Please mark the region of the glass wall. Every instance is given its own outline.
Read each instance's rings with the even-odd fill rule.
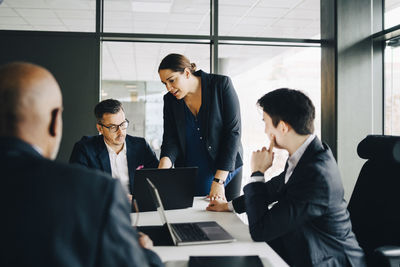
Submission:
[[[268,146],[269,142],[264,132],[264,125],[262,119],[262,113],[256,105],[257,100],[262,96],[272,90],[279,88],[286,87],[301,90],[311,98],[316,108],[316,116],[315,127],[316,133],[320,138],[321,128],[320,113],[321,108],[320,71],[320,48],[301,48],[254,46],[233,45],[221,45],[219,63],[221,73],[225,74],[231,77],[239,98],[240,102],[242,121],[242,141],[244,149],[244,174],[250,173],[249,165],[251,152],[258,149],[263,146]],[[288,154],[284,151],[278,149],[275,153],[275,165],[266,173],[266,177],[272,177],[283,170]]]
[[[400,39],[399,37],[386,41],[385,45],[384,60],[384,134],[389,135],[400,135]],[[386,29],[400,25],[400,0],[385,0],[384,21]],[[392,39],[395,34],[390,33]]]
[[[400,39],[395,39],[387,42],[385,52],[385,67],[384,71],[385,75],[384,100],[384,133],[388,135],[400,135]]]
[[[387,29],[397,25],[400,24],[400,0],[384,0],[385,4],[384,17],[384,28]]]
[[[157,70],[160,62],[168,53],[179,53],[185,55],[201,69],[207,72],[210,72],[210,57],[208,45],[194,44],[149,43],[121,42],[103,42],[102,65],[102,85],[101,100],[112,98],[120,100],[123,104],[127,118],[130,122],[128,134],[145,137],[156,153],[159,155],[162,138],[163,128],[163,95],[167,92],[165,87],[160,81]]]
[[[242,120],[242,141],[244,149],[244,172],[248,173],[251,152],[268,143],[264,130],[261,113],[254,104],[264,94],[274,89],[284,87],[295,88],[303,91],[310,97],[316,106],[317,114],[315,125],[316,133],[320,138],[320,48],[310,48],[237,45],[219,45],[219,72],[231,77],[238,95],[240,103]],[[114,42],[103,42],[103,58],[101,99],[115,98],[123,102],[127,116],[131,122],[128,134],[145,137],[155,151],[159,153],[163,130],[162,126],[163,96],[166,92],[164,85],[160,82],[157,71],[158,65],[164,56],[170,53],[180,53],[185,55],[201,69],[210,72],[210,60],[209,45],[189,44]],[[287,157],[285,151],[276,151],[276,164],[266,176],[270,177],[282,171]]]

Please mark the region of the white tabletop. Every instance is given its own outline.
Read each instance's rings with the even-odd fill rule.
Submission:
[[[169,223],[206,221],[216,221],[236,239],[236,242],[227,243],[202,245],[180,246],[157,246],[153,249],[168,266],[186,266],[190,256],[206,256],[253,255],[258,255],[262,260],[265,266],[288,266],[275,251],[270,248],[265,242],[255,242],[251,239],[248,228],[238,217],[237,215],[231,212],[211,212],[204,210],[209,202],[202,197],[196,197],[192,208],[176,210],[169,210],[165,212]],[[139,220],[139,225],[162,225],[158,212],[141,212]],[[132,223],[136,218],[136,214],[132,214]]]

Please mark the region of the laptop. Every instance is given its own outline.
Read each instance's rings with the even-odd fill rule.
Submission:
[[[182,168],[159,169],[153,168],[136,170],[133,185],[133,196],[136,200],[138,207],[141,212],[148,211],[156,211],[156,207],[152,198],[150,190],[146,180],[146,178],[150,179],[153,184],[159,188],[163,203],[166,210],[175,209],[180,209],[192,207],[195,190],[195,179],[197,175],[197,167],[186,167]]]
[[[230,242],[235,241],[235,239],[215,221],[210,221],[187,223],[169,223],[167,220],[161,199],[158,191],[155,185],[148,179],[146,179],[151,190],[151,194],[154,199],[154,202],[160,215],[163,226],[157,226],[164,234],[160,234],[163,236],[167,236],[172,243],[171,245],[179,246],[186,245],[191,245],[208,244]],[[155,239],[152,235],[154,235],[154,231],[151,233],[146,231],[146,225],[138,229],[151,237],[155,245],[161,245],[154,241],[160,237],[159,233],[156,234]],[[154,229],[154,225],[147,228],[148,229]],[[165,235],[165,231],[168,233]]]
[[[210,267],[240,267],[245,266],[258,267],[262,267],[264,266],[261,260],[258,255],[248,255],[244,256],[189,256],[189,262],[188,267],[203,267],[205,266]]]

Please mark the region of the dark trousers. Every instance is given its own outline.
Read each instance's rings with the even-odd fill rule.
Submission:
[[[227,201],[229,201],[236,198],[240,196],[240,192],[242,181],[242,172],[243,168],[239,168],[241,169],[236,173],[236,175],[232,177],[232,178],[226,186],[225,189],[225,195],[227,199]]]

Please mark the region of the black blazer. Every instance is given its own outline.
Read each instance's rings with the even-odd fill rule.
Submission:
[[[234,200],[233,204],[235,211],[240,212],[246,211],[248,216],[250,233],[254,241],[265,241],[273,247],[290,266],[365,266],[364,254],[353,233],[351,223],[344,196],[344,192],[337,164],[328,146],[324,144],[316,137],[309,145],[292,174],[287,184],[284,183],[285,171],[278,176],[265,183],[258,182],[249,184],[244,188],[244,195]],[[275,201],[279,201],[270,210],[266,207]]]
[[[217,169],[231,171],[243,165],[242,160],[242,156],[243,152],[241,142],[241,121],[239,103],[238,98],[231,81],[229,77],[215,74],[209,74],[199,70],[193,74],[201,77],[202,102],[201,109],[205,117],[201,126],[202,135],[205,139],[207,150]],[[168,93],[164,95],[164,129],[163,140],[161,148],[161,158],[165,156],[169,157],[176,166],[184,166],[185,156],[185,121],[184,100],[177,100],[172,94]]]
[[[157,266],[162,266],[161,262],[155,253],[141,248],[138,243],[138,235],[136,231],[131,225],[129,204],[119,181],[101,172],[90,170],[81,166],[59,163],[45,159],[28,144],[14,138],[2,138],[0,140],[0,162],[2,185],[0,189],[0,205],[2,217],[0,234],[3,245],[0,260],[0,266],[138,266],[149,266],[149,262]]]
[[[107,148],[104,142],[104,138],[101,134],[96,136],[85,136],[75,144],[70,157],[70,163],[77,163],[93,169],[101,170],[111,175],[111,168],[109,156]],[[130,185],[133,185],[134,174],[138,166],[142,165],[146,168],[157,168],[159,162],[156,156],[144,138],[127,135],[126,138],[128,169]],[[132,192],[132,186],[130,186],[131,194]]]

